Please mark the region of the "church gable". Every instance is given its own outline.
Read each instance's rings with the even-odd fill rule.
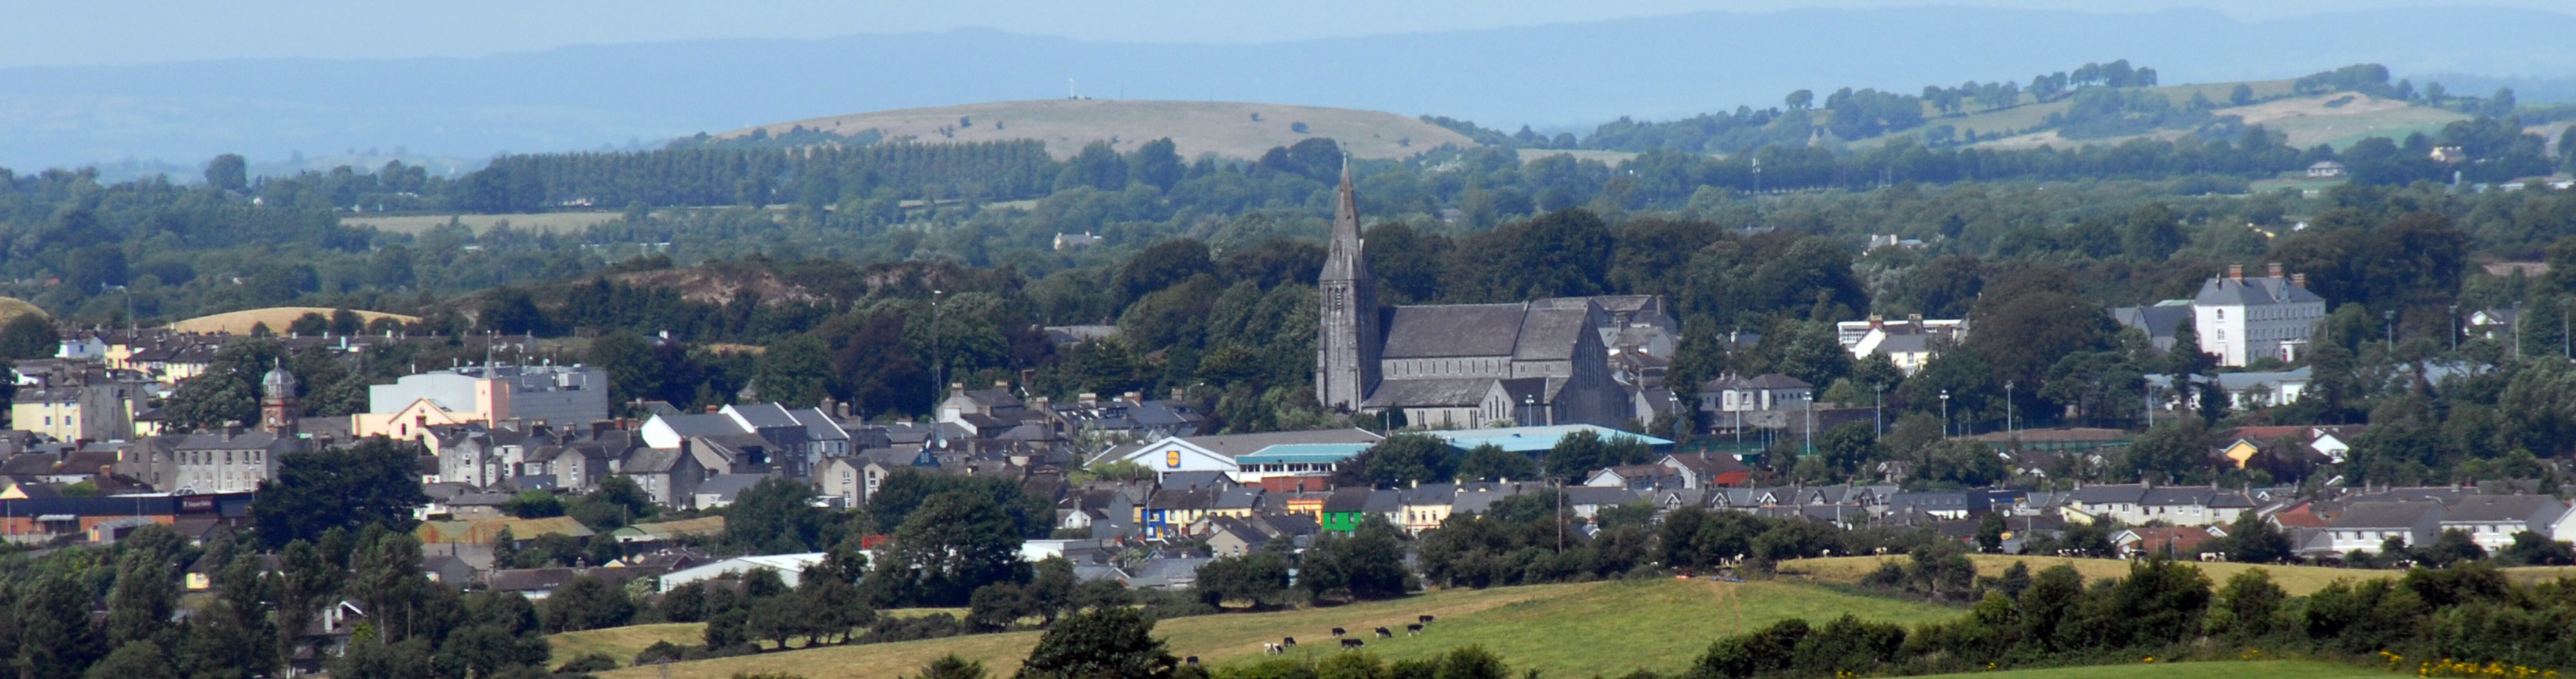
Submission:
[[[1387,359],[1484,357],[1508,357],[1514,355],[1527,310],[1523,304],[1481,304],[1395,307],[1388,316],[1383,357]]]

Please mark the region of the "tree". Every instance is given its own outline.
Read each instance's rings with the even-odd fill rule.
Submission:
[[[419,485],[419,446],[373,437],[350,447],[279,455],[274,479],[262,482],[249,511],[260,539],[273,548],[298,540],[318,539],[331,528],[357,529],[372,525],[384,526],[399,533],[411,530],[413,509],[429,501]]]
[[[920,674],[911,679],[985,679],[988,674],[980,661],[968,661],[951,652],[924,666]]]
[[[1980,550],[1986,553],[2000,553],[2004,534],[2008,528],[2000,512],[1988,512],[1980,522],[1975,538]]]
[[[2230,561],[2250,563],[2284,563],[2296,558],[2288,535],[2255,512],[2244,512],[2230,525],[2227,535],[2218,546]]]
[[[1459,460],[1456,477],[1461,480],[1479,480],[1496,481],[1508,479],[1535,479],[1539,474],[1537,463],[1525,454],[1509,452],[1493,444],[1487,443],[1470,450]]]
[[[1459,463],[1454,450],[1442,439],[1424,433],[1407,432],[1395,434],[1380,442],[1368,452],[1367,474],[1370,482],[1384,486],[1398,486],[1410,482],[1437,482],[1454,478]]]
[[[589,363],[600,367],[609,376],[612,403],[625,403],[638,399],[659,397],[662,390],[660,382],[661,364],[651,348],[641,336],[631,331],[619,330],[601,335],[592,342],[586,356]]]
[[[164,633],[170,630],[168,623],[178,597],[168,565],[161,556],[145,551],[128,551],[120,560],[114,585],[108,595],[106,628],[108,645],[121,649],[136,642],[152,643],[155,649],[175,640]]]
[[[1171,676],[1178,660],[1168,652],[1164,641],[1150,636],[1155,622],[1139,610],[1108,607],[1069,616],[1040,638],[1016,679],[1146,679]]]
[[[974,589],[996,582],[1018,582],[1028,578],[1028,565],[1018,557],[1021,538],[1009,516],[989,496],[954,490],[931,497],[909,515],[893,533],[893,546],[887,550],[888,567],[913,574],[908,584],[909,599],[920,605],[953,606],[967,603]]]
[[[545,600],[543,617],[549,630],[560,632],[610,628],[629,624],[638,609],[622,588],[590,575],[581,575],[566,583]]]
[[[2547,566],[2576,565],[2576,548],[2567,541],[2555,541],[2544,535],[2530,531],[2521,531],[2513,534],[2513,542],[2497,554],[2497,559],[2511,565]]]
[[[2254,100],[2254,95],[2249,85],[2240,82],[2232,88],[2229,95],[2229,103],[2238,106],[2250,105]]]
[[[743,549],[764,553],[790,553],[811,551],[821,536],[821,512],[810,505],[814,490],[804,482],[784,477],[770,477],[739,493],[736,501],[726,508],[725,542]]]
[[[137,640],[122,644],[82,675],[87,679],[175,679],[176,675],[163,648],[149,640]]]
[[[1287,561],[1276,554],[1256,553],[1218,558],[1202,566],[1199,572],[1195,591],[1202,602],[1212,606],[1221,606],[1228,602],[1243,602],[1256,609],[1282,604],[1289,582],[1289,571]]]
[[[1316,598],[1381,599],[1401,596],[1412,588],[1412,576],[1404,564],[1405,551],[1400,531],[1382,516],[1372,514],[1350,536],[1324,535],[1303,557],[1296,584]]]
[[[248,179],[246,161],[244,157],[234,153],[225,153],[215,157],[209,162],[204,171],[204,178],[207,184],[217,189],[228,191],[239,191],[248,187]]]
[[[2221,636],[2237,643],[2245,643],[2271,635],[2279,625],[2278,616],[2289,598],[2286,592],[2272,582],[2265,570],[2257,568],[2241,572],[2231,577],[2225,586],[2219,590],[2209,624]]]
[[[42,313],[21,313],[11,318],[5,325],[0,325],[0,357],[12,361],[36,359],[50,357],[56,354],[60,347],[60,338],[52,323]]]
[[[768,350],[760,356],[752,383],[764,398],[789,408],[811,408],[830,395],[832,367],[823,342],[811,334],[799,334],[771,344]]]
[[[306,312],[290,322],[288,329],[290,333],[301,336],[318,336],[326,333],[330,328],[330,319],[317,312]]]
[[[24,588],[12,611],[16,618],[16,654],[12,663],[24,677],[74,677],[104,653],[103,641],[93,630],[90,615],[93,593],[71,574],[40,575],[19,586]]]

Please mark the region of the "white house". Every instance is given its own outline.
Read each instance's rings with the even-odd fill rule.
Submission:
[[[2208,279],[2193,300],[2194,326],[2202,352],[2215,356],[2221,366],[2244,366],[2265,356],[2291,362],[2299,359],[2317,324],[2326,315],[2325,301],[2307,289],[2304,273],[2285,277],[2279,264],[2270,264],[2267,277],[2246,279],[2241,265],[2231,265],[2226,276]]]
[[[2568,505],[2549,495],[2472,495],[2449,503],[2439,524],[2442,531],[2459,530],[2465,532],[2484,549],[2493,552],[2511,545],[2515,534],[2527,531],[2546,535],[2568,512]]]
[[[744,573],[759,569],[768,569],[777,572],[784,584],[791,588],[798,586],[804,569],[829,557],[827,553],[815,552],[811,553],[747,556],[712,562],[663,575],[659,580],[658,591],[666,593],[677,587],[691,583]]]
[[[2357,502],[2350,505],[2324,529],[2324,539],[2331,553],[2342,554],[2355,551],[2376,552],[2390,538],[2396,538],[2408,545],[2426,544],[2437,537],[2446,512],[2440,502]]]

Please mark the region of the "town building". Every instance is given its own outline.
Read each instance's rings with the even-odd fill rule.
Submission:
[[[385,436],[400,440],[415,439],[428,427],[476,422],[492,427],[511,420],[574,427],[609,418],[609,376],[598,367],[493,365],[467,366],[403,376],[393,384],[369,386],[369,410],[352,416],[351,431],[356,437]]]
[[[1338,192],[1338,204],[1318,288],[1321,297],[1316,380],[1317,400],[1334,412],[1387,418],[1389,424],[1428,428],[1480,427],[1503,420],[1522,424],[1620,424],[1634,415],[1629,394],[1613,377],[1609,353],[1623,323],[1611,307],[1635,307],[1628,317],[1652,324],[1661,306],[1607,298],[1552,298],[1520,303],[1381,307],[1378,302],[1375,279],[1365,259],[1355,195],[1347,165]]]
[[[2326,301],[2308,290],[2304,273],[2284,277],[2279,264],[2271,264],[2265,277],[2246,279],[2241,265],[2231,265],[2227,275],[2207,280],[2193,301],[2194,323],[2202,352],[2216,357],[2220,366],[2240,367],[2266,357],[2294,363],[2300,359],[2317,325],[2326,315]]]
[[[1910,376],[1918,372],[1943,350],[1964,341],[1968,328],[1966,321],[1957,319],[1925,319],[1919,314],[1912,314],[1902,321],[1885,320],[1875,315],[1864,321],[1837,322],[1837,340],[1845,350],[1850,351],[1856,359],[1866,359],[1872,356],[1884,356],[1904,374]]]

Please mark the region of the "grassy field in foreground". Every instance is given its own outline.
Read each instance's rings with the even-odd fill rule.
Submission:
[[[2002,671],[1924,677],[1919,679],[1934,679],[1976,677],[1983,679],[2260,679],[2283,678],[2314,679],[2375,679],[2395,676],[2391,673],[2360,666],[2317,661],[2227,661],[2095,666]]]
[[[1726,584],[1704,581],[1658,580],[1442,591],[1399,600],[1269,613],[1190,617],[1165,621],[1156,628],[1177,656],[1197,656],[1211,664],[1237,664],[1262,659],[1262,644],[1293,635],[1302,642],[1297,654],[1336,653],[1327,629],[1337,626],[1358,631],[1380,626],[1395,628],[1423,613],[1440,617],[1422,637],[1367,638],[1370,650],[1390,659],[1425,657],[1470,644],[1483,644],[1518,668],[1538,669],[1547,676],[1612,675],[1639,667],[1668,671],[1684,667],[1718,636],[1788,618],[1828,619],[1847,612],[1871,619],[1910,624],[1956,616],[1956,609],[1848,594],[1816,586],[1777,582]],[[1010,674],[1037,639],[1036,631],[873,645],[834,647],[669,665],[673,679],[724,679],[737,673],[790,672],[818,679],[874,679],[910,674],[934,658],[950,652],[984,662],[997,676]],[[659,677],[657,668],[629,668],[603,674],[613,679]]]
[[[637,653],[657,642],[666,641],[679,645],[702,644],[704,633],[704,623],[656,623],[604,629],[562,633],[546,636],[553,650],[552,661],[558,665],[583,655],[601,653],[613,658],[621,666],[630,664]]]

